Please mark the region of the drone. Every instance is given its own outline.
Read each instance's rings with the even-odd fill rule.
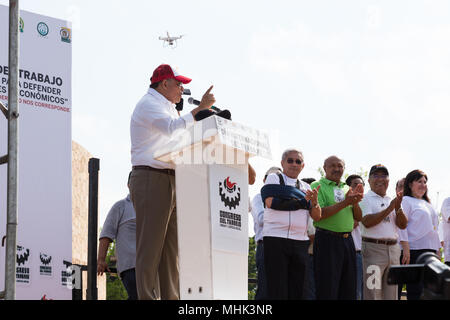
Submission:
[[[163,42],[164,47],[169,46],[171,46],[173,49],[177,47],[177,40],[181,39],[184,35],[176,36],[171,36],[170,37],[169,32],[167,32],[167,36],[165,37],[159,37],[159,40],[162,40]]]

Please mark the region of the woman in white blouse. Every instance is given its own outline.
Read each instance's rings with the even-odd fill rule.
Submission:
[[[404,184],[404,194],[402,202],[402,209],[408,218],[407,233],[410,250],[410,263],[415,264],[419,256],[425,252],[432,252],[437,253],[440,248],[440,244],[438,230],[439,219],[438,215],[430,203],[427,193],[427,176],[423,171],[417,170],[413,170],[406,176]],[[418,300],[422,294],[423,288],[423,284],[407,284],[407,300]]]

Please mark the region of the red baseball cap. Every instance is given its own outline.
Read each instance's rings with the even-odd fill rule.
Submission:
[[[180,75],[176,69],[167,64],[162,64],[155,69],[151,78],[151,84],[153,84],[162,81],[166,79],[174,79],[183,83],[183,84],[187,84],[193,80],[184,76]]]

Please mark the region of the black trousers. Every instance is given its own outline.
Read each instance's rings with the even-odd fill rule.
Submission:
[[[316,291],[316,300],[356,300],[356,284],[357,280],[356,261],[356,253],[353,240],[351,234],[346,238],[340,236],[327,233],[318,229],[315,234],[314,245],[314,267]]]
[[[257,288],[255,296],[255,300],[268,300],[267,293],[266,274],[264,264],[264,245],[262,240],[261,240],[257,242],[256,255],[257,278]]]
[[[135,268],[134,268],[123,271],[120,275],[121,279],[121,280],[127,292],[128,296],[128,300],[138,300],[137,292],[136,279]]]
[[[267,294],[269,299],[276,300],[298,300],[303,298],[303,289],[305,281],[307,269],[309,240],[304,241],[275,237],[264,237],[264,261],[267,285]]]

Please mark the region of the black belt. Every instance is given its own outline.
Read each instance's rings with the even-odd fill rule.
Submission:
[[[362,237],[362,241],[373,243],[380,244],[389,245],[393,245],[397,244],[397,240],[393,240],[377,239]]]
[[[175,170],[171,169],[158,169],[148,166],[140,165],[138,166],[133,166],[132,169],[135,170],[145,170],[154,171],[167,174],[170,175],[175,176]]]
[[[324,229],[316,227],[316,230],[319,231],[336,236],[344,238],[348,238],[351,234],[350,232],[336,232],[329,230]]]
[[[258,239],[257,244],[263,243],[263,240],[259,240]]]

